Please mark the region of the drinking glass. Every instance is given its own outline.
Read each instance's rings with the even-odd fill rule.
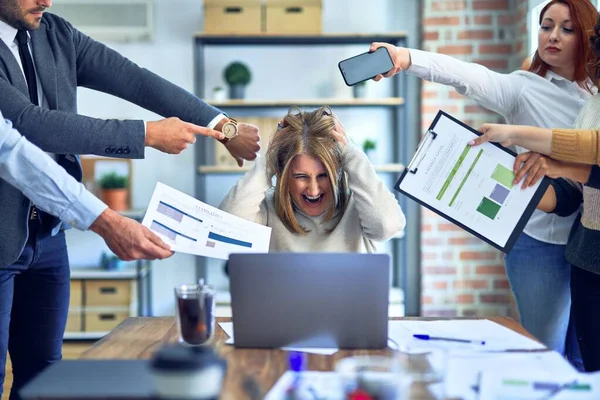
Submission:
[[[215,329],[215,318],[214,314],[215,302],[215,291],[213,287],[203,284],[188,284],[175,287],[176,316],[179,335],[179,342],[185,344],[192,346],[198,346],[210,344],[213,338]]]

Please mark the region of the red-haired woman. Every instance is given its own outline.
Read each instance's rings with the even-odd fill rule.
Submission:
[[[588,44],[599,13],[589,0],[553,0],[544,7],[540,16],[539,43],[528,70],[504,74],[497,73],[477,64],[464,62],[448,56],[378,43],[371,44],[371,51],[383,46],[389,50],[395,67],[383,76],[389,77],[403,70],[427,80],[455,87],[459,93],[474,99],[481,105],[502,115],[508,124],[570,128],[584,103],[596,90],[596,78],[588,68],[596,59]],[[511,252],[505,256],[506,270],[517,304],[523,326],[549,347],[567,356],[579,369],[583,369],[572,322],[570,323],[570,283],[571,266],[565,257],[565,245],[576,215],[565,217],[536,211]],[[542,165],[544,160],[536,155],[530,158],[529,163],[538,162]]]

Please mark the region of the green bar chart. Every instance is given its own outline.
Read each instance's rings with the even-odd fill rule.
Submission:
[[[515,175],[511,170],[500,164],[498,164],[494,170],[491,177],[496,181],[501,184],[509,188],[512,188]]]

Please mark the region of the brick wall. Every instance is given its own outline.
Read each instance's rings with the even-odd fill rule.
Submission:
[[[473,236],[429,211],[422,209],[422,314],[428,316],[457,316],[515,315],[513,303],[500,252]],[[423,49],[450,55],[466,61],[479,63],[499,72],[509,72],[519,68],[526,54],[527,42],[527,0],[423,0]],[[429,125],[439,108],[446,111],[474,127],[478,127],[485,122],[504,122],[500,116],[478,106],[476,102],[456,93],[453,88],[429,82],[422,82],[422,118],[423,132]]]

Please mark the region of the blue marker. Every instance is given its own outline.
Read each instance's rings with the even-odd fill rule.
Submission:
[[[417,339],[424,340],[432,340],[449,341],[454,342],[467,343],[481,345],[485,345],[485,341],[475,340],[462,339],[454,338],[448,338],[431,336],[426,334],[414,334],[413,337]]]
[[[293,351],[289,353],[289,359],[290,369],[294,374],[294,379],[290,386],[286,389],[286,400],[296,400],[298,396],[301,378],[301,372],[305,369],[306,365],[306,355],[305,353]]]

